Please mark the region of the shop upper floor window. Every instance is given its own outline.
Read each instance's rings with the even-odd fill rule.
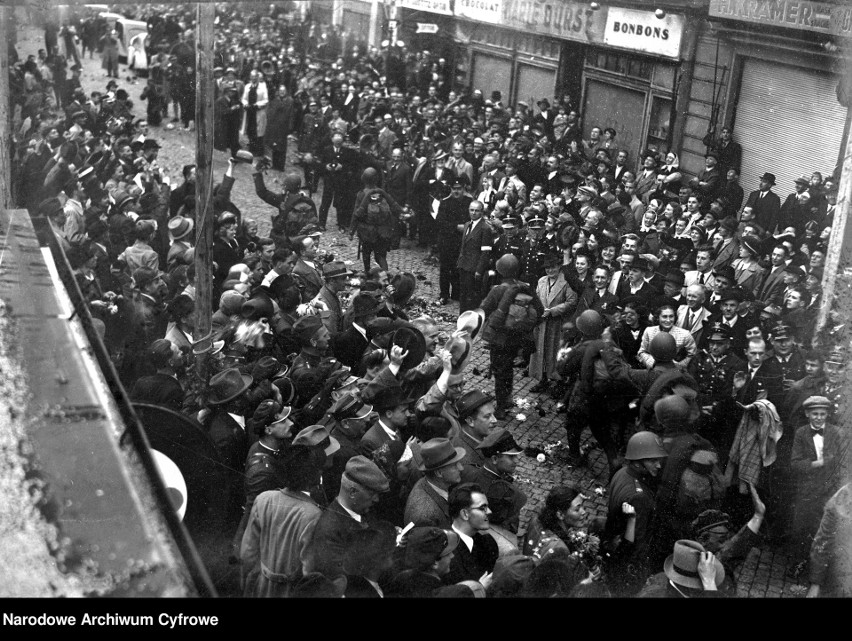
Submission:
[[[653,62],[643,58],[638,58],[627,54],[623,54],[601,51],[595,51],[586,56],[586,66],[626,76],[644,80],[650,80],[654,66]]]

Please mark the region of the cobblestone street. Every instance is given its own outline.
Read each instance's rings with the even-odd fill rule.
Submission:
[[[521,515],[522,532],[531,515],[539,511],[548,492],[554,486],[568,481],[578,483],[589,498],[585,505],[590,517],[606,515],[608,471],[605,457],[586,429],[582,441],[592,446],[586,467],[572,467],[549,456],[543,464],[533,456],[521,455],[515,478],[529,499]],[[541,450],[565,439],[564,414],[557,413],[555,400],[549,394],[534,395],[530,390],[538,382],[515,370],[515,405],[506,424],[522,447]],[[803,597],[807,587],[788,578],[789,557],[764,541],[760,547],[752,549],[744,563],[736,569],[738,595],[744,597]],[[429,256],[428,251],[404,240],[400,249],[389,253],[388,260],[391,270],[413,272],[419,281],[414,297],[436,306],[438,298],[438,269],[436,260]],[[182,130],[179,122],[174,128],[152,127],[151,133],[162,145],[159,155],[161,165],[165,166],[175,186],[182,182],[181,167],[194,161],[196,132]],[[235,169],[236,182],[231,197],[244,217],[257,220],[262,235],[269,230],[272,209],[255,196],[250,165],[242,164]],[[323,236],[320,248],[345,261],[351,269],[358,270],[357,243],[349,240],[348,234],[337,230],[335,211],[329,214],[328,232]],[[489,369],[489,359],[484,344],[480,342],[475,347],[476,352],[468,369],[469,375],[467,388],[480,388],[493,394],[493,379],[484,377]],[[97,58],[84,60],[83,85],[87,92],[104,89],[107,79]],[[134,84],[129,83],[126,67],[122,66],[120,85],[130,93],[136,115],[145,115],[145,102],[138,98],[146,82],[142,78]],[[34,53],[40,45],[41,33],[33,31],[19,35],[18,49],[24,54]],[[442,328],[448,336],[453,328],[449,321],[458,313],[458,303],[452,302],[443,308]],[[214,181],[219,182],[227,166],[227,154],[214,152]],[[266,173],[266,186],[273,191],[281,190],[281,174],[271,170]],[[314,199],[319,206],[321,194],[314,194]],[[296,144],[290,144],[291,153]]]

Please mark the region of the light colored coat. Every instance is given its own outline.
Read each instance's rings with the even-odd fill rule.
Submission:
[[[577,305],[578,299],[576,292],[569,286],[562,273],[559,273],[553,285],[548,288],[549,280],[548,275],[540,278],[537,285],[536,294],[545,308],[551,310],[550,315],[534,329],[536,352],[532,355],[530,363],[530,376],[540,380],[546,375],[550,379],[558,379],[560,375],[556,374],[556,356],[559,349],[562,332],[562,324],[573,312]]]

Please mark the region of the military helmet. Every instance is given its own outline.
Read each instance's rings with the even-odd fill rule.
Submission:
[[[640,431],[633,435],[628,442],[624,459],[631,461],[636,461],[645,459],[666,458],[668,454],[663,447],[662,443],[657,435],[649,431]]]

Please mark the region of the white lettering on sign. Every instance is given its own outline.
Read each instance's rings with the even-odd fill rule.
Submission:
[[[685,18],[681,15],[669,15],[659,18],[652,12],[609,7],[603,42],[611,46],[674,58],[679,58],[681,40],[685,26]]]
[[[416,23],[417,25],[416,33],[437,33],[438,29],[438,25],[433,23]]]

